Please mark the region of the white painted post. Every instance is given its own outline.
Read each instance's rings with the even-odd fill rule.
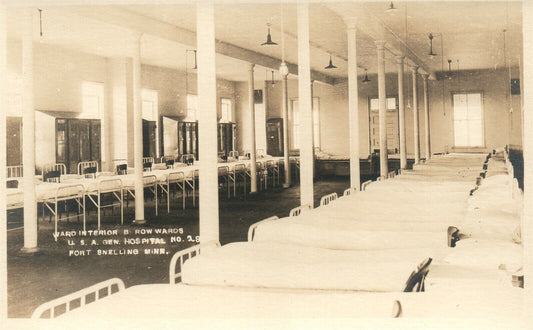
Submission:
[[[34,100],[33,57],[33,7],[25,9],[24,15],[22,43],[22,64],[23,86],[22,104],[23,108],[23,178],[24,200],[24,246],[21,251],[23,253],[34,253],[38,251],[38,239],[37,210],[35,186],[35,119]]]
[[[399,111],[399,124],[400,146],[400,169],[406,169],[407,167],[406,138],[405,119],[405,110],[404,87],[404,56],[397,56],[396,58],[398,66],[398,89]]]
[[[414,136],[414,164],[418,164],[420,161],[420,149],[419,126],[419,115],[418,111],[417,86],[417,78],[418,66],[414,66],[412,69],[413,96],[413,112],[414,124],[413,128]]]
[[[360,171],[359,148],[359,128],[358,99],[357,59],[357,36],[356,23],[355,19],[346,21],[347,28],[348,50],[348,88],[349,110],[349,127],[350,159],[350,188],[360,191]]]
[[[311,93],[310,82],[311,81],[310,70],[309,35],[309,7],[308,3],[298,3],[297,7],[298,25],[297,23],[298,33],[298,80],[299,102],[300,124],[300,192],[301,206],[305,204],[314,205],[313,168],[313,138],[312,115]]]
[[[0,2],[0,72],[7,72],[7,26],[6,22],[7,18],[6,7],[3,2]],[[5,73],[0,76],[0,136],[6,136],[6,92],[7,83]],[[0,272],[0,292],[7,293],[7,250],[4,246],[0,253],[0,267],[3,271]],[[8,304],[7,294],[2,294],[0,300],[0,320],[6,320],[8,316],[7,311],[7,302]],[[0,182],[6,182],[6,159],[7,157],[5,152],[0,152]],[[6,189],[0,189],[0,214],[5,215],[0,218],[3,219],[6,214]],[[0,222],[0,242],[7,242],[7,220]],[[0,150],[6,150],[6,139],[0,138]]]
[[[248,88],[248,96],[250,116],[250,143],[251,147],[250,154],[250,170],[251,178],[250,182],[251,184],[250,193],[257,193],[257,179],[256,156],[256,138],[255,119],[254,84],[254,64],[249,64]]]
[[[288,125],[289,127],[288,114],[288,88],[287,84],[288,74],[288,69],[285,63],[283,62],[280,67],[280,72],[282,75],[282,105],[283,127],[283,139],[284,161],[284,175],[285,179],[284,182],[283,187],[286,188],[290,187],[291,183],[290,159],[289,132]]]
[[[383,41],[376,41],[375,44],[377,48],[378,74],[378,87],[379,109],[379,126],[380,148],[380,175],[385,177],[388,173],[388,161],[387,138],[387,122],[386,118],[387,114],[387,110],[385,66],[384,48],[385,42]]]
[[[135,218],[133,222],[135,224],[146,224],[144,209],[144,195],[143,172],[143,140],[142,117],[141,81],[141,40],[142,34],[135,32],[135,47],[132,56],[133,87],[134,137],[134,164],[135,172],[134,176],[135,180]]]
[[[215,47],[215,28],[214,5],[207,3],[198,3],[197,11],[198,82],[199,124],[199,147],[200,161],[199,182],[200,186],[199,207],[200,229],[200,239],[202,243],[219,240],[219,216],[218,185],[218,170],[217,163],[218,157],[217,142],[217,105],[216,82]]]
[[[428,83],[428,74],[422,74],[423,82],[424,103],[425,123],[425,153],[426,161],[430,159],[431,157],[431,152],[430,143],[431,145],[430,137],[429,106]]]

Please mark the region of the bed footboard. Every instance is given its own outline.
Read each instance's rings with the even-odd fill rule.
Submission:
[[[330,204],[330,203],[338,198],[338,196],[336,192],[326,195],[323,196],[320,201],[320,206],[325,206]]]
[[[176,284],[176,280],[181,280],[182,270],[183,265],[185,261],[201,253],[201,250],[210,247],[220,247],[220,243],[215,241],[211,241],[204,244],[199,244],[183,250],[176,252],[173,256],[170,262],[169,272],[169,276],[170,284]],[[176,272],[176,268],[179,261],[179,270],[180,271]]]
[[[309,210],[311,210],[311,206],[309,204],[305,204],[294,208],[290,210],[289,215],[289,217],[293,217],[298,216],[303,212]]]
[[[373,182],[372,180],[368,180],[364,182],[361,185],[361,191],[365,191],[367,186],[369,185]]]
[[[273,221],[279,219],[277,216],[271,216],[271,217],[264,219],[253,224],[249,227],[248,236],[248,242],[254,241],[253,240],[255,233],[256,228],[261,224],[269,221]]]
[[[49,318],[54,318],[60,315],[68,312],[72,310],[119,292],[125,289],[125,286],[122,280],[118,278],[114,278],[101,282],[73,293],[53,300],[45,303],[36,308],[32,314],[31,318],[35,319],[42,318],[43,314],[49,311]]]

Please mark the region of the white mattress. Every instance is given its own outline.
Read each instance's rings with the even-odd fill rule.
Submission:
[[[182,280],[184,284],[268,288],[305,289],[346,290],[387,292],[402,291],[411,272],[425,259],[431,255],[423,249],[395,249],[375,251],[356,251],[323,249],[312,247],[266,242],[251,243],[245,242],[229,243],[223,247],[205,251],[201,255],[185,261],[182,271]]]
[[[385,321],[389,328],[411,328],[414,322],[426,328],[430,325],[444,330],[455,324],[469,327],[478,317],[487,322],[477,329],[503,328],[516,329],[521,328],[523,291],[517,288],[503,289],[492,285],[475,288],[470,287],[463,290],[430,292],[413,294],[407,293],[380,293],[358,292],[344,293],[324,292],[295,292],[249,289],[160,284],[132,286],[123,291],[65,314],[47,324],[69,326],[86,322],[97,325],[99,321],[104,320],[103,327],[110,327],[109,321],[114,322],[112,328],[151,328],[162,326],[176,328],[183,322],[189,321],[189,328],[196,328],[202,324],[211,329],[214,323],[201,323],[211,320],[219,325],[226,324],[225,328],[230,329],[226,322],[233,320],[235,328],[269,328],[268,318],[280,321],[276,325],[298,324],[298,319],[308,319],[308,326],[330,327],[340,319],[344,320],[347,327],[357,326],[367,328],[369,324],[380,324]],[[402,316],[409,320],[391,319],[393,300],[399,300],[402,305]],[[423,318],[423,322],[419,323],[413,318]],[[150,322],[138,327],[142,320]],[[458,322],[457,318],[468,318]],[[379,319],[358,319],[362,317]]]
[[[442,180],[430,182],[431,181],[414,181],[390,179],[388,180],[373,182],[365,188],[365,190],[372,191],[406,192],[419,192],[417,193],[426,192],[432,193],[439,192],[467,192],[474,187],[474,183],[469,181],[463,182]]]
[[[440,223],[412,222],[358,221],[347,219],[317,217],[310,213],[303,213],[299,216],[281,219],[263,223],[256,228],[253,240],[257,242],[279,242],[332,249],[355,250],[390,249],[399,248],[434,248],[435,254],[440,249],[447,249],[447,225]],[[443,252],[439,252],[434,258],[440,257]]]

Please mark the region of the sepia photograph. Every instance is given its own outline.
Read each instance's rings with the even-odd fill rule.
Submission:
[[[533,329],[533,232],[533,0],[334,0],[90,0],[0,0],[0,181],[6,182],[0,190],[0,329]]]

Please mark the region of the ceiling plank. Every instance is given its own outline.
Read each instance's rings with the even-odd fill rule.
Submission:
[[[90,7],[92,8],[80,7],[69,9],[74,13],[85,17],[121,27],[133,31],[137,31],[164,39],[170,40],[196,49],[196,33],[152,18],[119,8],[106,6],[100,8]],[[280,67],[281,60],[276,58],[243,48],[220,40],[216,40],[216,52],[219,54],[245,61],[271,69],[276,70]],[[335,78],[317,71],[311,71],[311,79],[332,85],[336,82]],[[289,70],[289,74],[298,75],[297,64],[287,63]]]

